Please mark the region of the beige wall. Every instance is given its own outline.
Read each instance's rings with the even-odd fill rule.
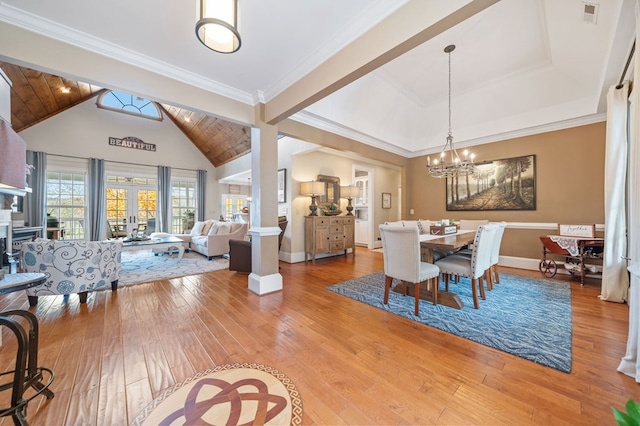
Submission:
[[[536,211],[491,211],[447,212],[445,204],[445,181],[427,177],[425,167],[426,157],[413,158],[408,165],[406,206],[402,216],[409,219],[424,219],[437,220],[443,218],[464,219],[488,219],[492,221],[501,221],[525,223],[571,223],[604,224],[604,182],[605,122],[594,124],[518,138],[472,147],[478,161],[493,160],[534,154],[536,158]],[[505,233],[500,255],[540,259],[542,255],[542,245],[538,236],[555,233],[551,230],[535,229],[508,229]],[[413,215],[407,214],[411,208],[416,209]]]
[[[315,180],[318,174],[340,177],[341,185],[352,184],[353,165],[363,166],[372,169],[374,176],[374,199],[370,202],[373,208],[370,219],[374,240],[379,233],[377,229],[377,224],[390,220],[398,220],[400,212],[398,201],[398,189],[402,181],[402,168],[395,166],[386,167],[376,162],[368,162],[360,158],[352,158],[348,156],[343,156],[321,150],[314,150],[293,155],[291,163],[291,175],[288,179],[291,186],[291,203],[290,230],[291,245],[290,259],[282,258],[289,261],[296,262],[304,260],[304,217],[309,214],[310,197],[299,195],[300,182]],[[381,192],[392,192],[392,209],[381,209]],[[341,198],[340,204],[342,211],[346,212],[347,201]]]

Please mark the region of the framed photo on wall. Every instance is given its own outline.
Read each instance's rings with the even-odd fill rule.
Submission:
[[[286,169],[279,169],[277,174],[278,178],[277,201],[279,203],[285,203],[286,201]]]
[[[390,209],[391,207],[391,193],[387,193],[383,192],[382,195],[382,208],[386,209]]]
[[[531,155],[483,162],[476,165],[476,170],[472,175],[447,178],[446,183],[446,211],[477,211],[500,210],[536,210],[536,155]]]

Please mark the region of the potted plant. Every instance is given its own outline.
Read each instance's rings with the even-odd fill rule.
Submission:
[[[629,399],[625,405],[627,412],[623,412],[613,407],[614,418],[620,426],[640,426],[640,404],[631,399]]]

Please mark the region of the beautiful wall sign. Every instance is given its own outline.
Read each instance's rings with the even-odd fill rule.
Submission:
[[[109,145],[121,147],[125,148],[129,148],[143,150],[147,151],[156,152],[156,144],[146,143],[139,139],[135,137],[128,136],[128,137],[121,138],[109,137]]]

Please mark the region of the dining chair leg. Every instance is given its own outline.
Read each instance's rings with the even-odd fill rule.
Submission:
[[[432,283],[433,297],[433,304],[436,305],[438,304],[438,300],[439,282],[439,276],[437,276],[431,279]]]
[[[383,303],[388,305],[388,301],[390,288],[392,284],[393,278],[385,275],[385,290]]]
[[[478,279],[480,293],[482,300],[486,300],[486,296],[484,287],[484,283],[483,276],[480,276]]]
[[[492,273],[490,269],[486,270],[484,275],[487,282],[487,290],[491,291],[494,288],[493,281]]]
[[[418,282],[414,284],[415,302],[415,315],[418,316],[419,314],[419,301],[420,283]]]
[[[494,264],[496,265],[492,265],[492,269],[494,274],[494,282],[499,284],[500,282],[499,277],[499,273],[498,268],[499,270],[498,264]]]
[[[472,291],[474,306],[475,309],[479,309],[479,305],[477,287],[477,281],[474,277],[471,282],[472,286]]]

